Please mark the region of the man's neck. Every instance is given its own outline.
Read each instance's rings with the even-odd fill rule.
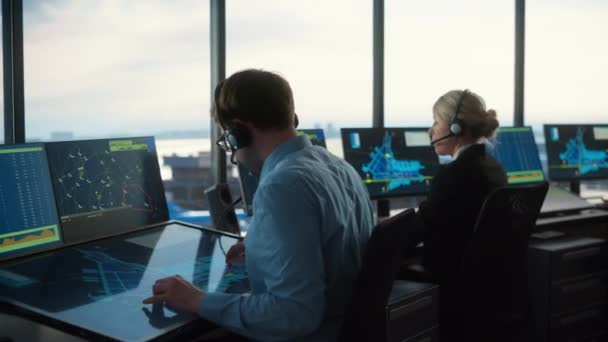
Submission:
[[[290,128],[288,129],[279,130],[273,131],[266,131],[259,134],[257,142],[258,151],[259,151],[261,159],[264,160],[281,145],[297,136],[295,129]]]

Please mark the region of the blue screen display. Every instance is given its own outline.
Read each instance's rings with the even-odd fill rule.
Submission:
[[[0,146],[0,258],[6,255],[35,250],[62,242],[50,175],[46,157],[45,149],[43,144],[25,144],[23,145],[8,145]]]
[[[552,180],[561,180],[566,181],[578,179],[608,179],[608,124],[598,125],[589,124],[579,125],[571,124],[567,125],[563,124],[545,124],[544,129],[547,153],[549,176]]]
[[[326,148],[326,142],[324,132],[322,129],[297,129],[297,134],[300,135],[307,135],[310,139],[313,145],[320,146]]]
[[[55,192],[57,206],[66,241],[71,242],[119,233],[168,220],[168,211],[153,137],[139,137],[137,138],[124,138],[57,142],[47,143],[47,150],[50,169]]]
[[[539,155],[538,150],[531,127],[502,127],[498,129],[495,147],[489,151],[495,158],[501,162],[507,174],[509,184],[523,184],[541,182],[545,180]]]
[[[357,170],[367,187],[372,198],[377,198],[424,194],[429,190],[431,180],[438,170],[439,166],[439,159],[430,143],[430,139],[427,128],[345,128],[341,130],[344,159],[348,162]]]
[[[156,280],[177,274],[207,292],[240,293],[249,291],[248,277],[244,263],[227,266],[225,262],[227,252],[238,240],[233,237],[201,229],[197,229],[175,223],[147,230],[61,249],[39,256],[0,266],[0,301],[5,300],[54,320],[77,326],[86,338],[97,339],[101,336],[124,341],[145,341],[153,339],[194,321],[198,317],[163,305],[143,305],[142,300],[152,295],[152,286]]]

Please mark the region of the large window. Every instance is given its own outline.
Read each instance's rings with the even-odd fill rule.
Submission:
[[[468,88],[484,98],[488,107],[496,110],[501,125],[511,125],[513,121],[514,67],[514,1],[491,1],[473,0],[409,1],[387,0],[385,6],[385,76],[385,126],[428,126],[432,124],[432,106],[439,96],[450,90]]]
[[[78,0],[46,1],[24,0],[24,42],[26,137],[28,141],[69,140],[73,139],[152,135],[156,136],[163,178],[168,181],[175,180],[170,168],[163,159],[169,155],[196,156],[201,151],[209,151],[210,100],[209,5],[208,1],[190,0],[169,1],[159,0],[128,0],[114,1]],[[201,207],[203,173],[190,170],[202,164],[197,157],[190,160],[179,160],[175,162],[185,167],[180,172],[181,180],[195,187],[173,188],[170,181],[165,184],[170,198],[196,196],[189,204],[194,207]],[[202,155],[207,165],[208,176],[208,155]]]
[[[608,110],[606,104],[606,80],[608,76],[608,42],[606,38],[608,34],[608,3],[604,1],[590,0],[579,1],[575,0],[552,1],[546,0],[528,0],[527,4],[526,17],[525,116],[525,123],[533,125],[537,131],[541,157],[545,161],[545,143],[542,137],[542,124],[547,123],[608,123]],[[607,199],[606,180],[601,181],[586,181],[582,183],[582,195],[587,196],[603,196]]]
[[[301,128],[322,127],[328,137],[328,149],[341,156],[342,150],[338,135],[340,127],[355,126],[371,126],[372,120],[372,2],[360,0],[312,1],[232,0],[227,2],[227,74],[246,68],[260,68],[281,73],[292,85]]]
[[[560,1],[538,0],[527,0],[525,114],[526,123],[538,126],[548,122],[575,123],[608,123],[608,111],[606,103],[606,79],[608,79],[608,42],[606,38],[608,34],[608,2],[593,0],[566,0]]]

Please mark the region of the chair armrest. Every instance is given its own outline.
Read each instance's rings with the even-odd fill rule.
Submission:
[[[434,275],[428,270],[420,263],[405,263],[401,265],[401,266],[397,274],[396,279],[405,280],[409,280],[419,282],[433,283],[437,283],[437,279],[435,279]]]

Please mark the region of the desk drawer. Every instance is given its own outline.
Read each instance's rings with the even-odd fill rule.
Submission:
[[[579,277],[583,275],[602,272],[608,270],[608,248],[606,243],[598,243],[589,246],[557,252],[552,255],[552,265],[551,280],[554,281],[575,277]]]
[[[597,304],[608,303],[608,273],[603,273],[580,279],[552,284],[551,306],[550,311],[554,313],[570,312],[582,307],[588,307]]]
[[[386,314],[387,340],[393,342],[402,342],[410,339],[437,326],[438,318],[438,286],[434,285],[411,282],[396,282],[393,288],[392,294],[388,304]]]
[[[435,342],[439,341],[439,334],[438,327],[434,327],[434,328],[428,330],[420,334],[409,339],[407,339],[401,342]]]
[[[563,342],[586,341],[593,337],[605,335],[608,331],[608,326],[606,323],[608,320],[608,311],[606,305],[599,305],[571,313],[551,316],[550,327],[550,341],[557,342]]]

